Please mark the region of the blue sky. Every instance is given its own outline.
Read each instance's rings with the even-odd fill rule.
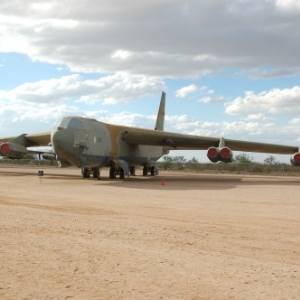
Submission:
[[[153,128],[162,90],[167,93],[167,100],[165,130],[176,132],[291,145],[300,145],[300,64],[299,60],[300,46],[300,0],[214,0],[210,1],[156,0],[146,2],[129,0],[91,1],[26,1],[8,1],[0,3],[0,137],[29,133],[50,131],[57,119],[67,115],[77,115],[94,118],[104,122]],[[207,161],[205,151],[171,152],[172,155],[196,156],[200,161]],[[249,155],[261,161],[269,155]],[[287,162],[289,158],[285,156],[277,156],[278,160]]]

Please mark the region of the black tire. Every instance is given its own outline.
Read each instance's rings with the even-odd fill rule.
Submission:
[[[147,166],[144,166],[143,169],[143,176],[147,176],[148,172],[148,170]]]
[[[151,168],[151,176],[155,176],[155,168],[153,165]]]
[[[99,168],[94,168],[92,169],[93,173],[93,178],[95,178],[99,179],[100,177],[100,172]]]
[[[111,167],[110,169],[109,176],[110,179],[115,179],[116,177],[116,171],[115,167]]]
[[[130,175],[133,176],[135,176],[135,166],[131,166],[130,168],[129,166],[130,171]]]
[[[121,179],[125,179],[125,173],[122,167],[120,170],[120,176],[119,174],[120,178]]]
[[[83,178],[89,178],[90,176],[90,170],[87,168],[82,168],[82,174]]]

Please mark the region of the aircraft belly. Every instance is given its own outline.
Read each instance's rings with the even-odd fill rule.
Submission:
[[[123,157],[118,158],[125,161],[130,165],[143,165],[147,164],[148,161],[157,161],[158,158],[139,157],[133,157],[135,158],[124,156],[125,157],[121,156]]]
[[[110,158],[106,156],[94,155],[84,154],[80,156],[81,166],[82,167],[100,167],[98,168],[109,166],[111,163],[111,158]]]
[[[156,161],[165,154],[162,147],[158,146],[142,146],[136,145],[128,146],[127,144],[127,148],[123,148],[121,154],[119,158],[126,161],[131,165],[142,165],[146,163],[150,160],[152,161]]]

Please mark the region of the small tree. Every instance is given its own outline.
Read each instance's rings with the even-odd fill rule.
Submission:
[[[165,170],[170,169],[170,168],[172,164],[172,159],[173,161],[172,157],[168,156],[164,156],[163,159],[163,169]]]
[[[265,159],[264,162],[266,164],[270,165],[270,166],[276,162],[276,158],[273,156],[271,155]]]
[[[274,162],[275,164],[275,160],[276,160],[274,156],[271,155],[265,159],[264,162],[267,166],[268,164],[268,172],[271,172],[272,166]]]
[[[199,165],[199,161],[194,157],[188,161],[189,167],[189,168],[193,169],[198,170]]]
[[[173,163],[176,163],[177,167],[177,169],[181,170],[184,169],[184,163],[186,163],[186,158],[185,160],[184,156],[176,156],[174,157],[173,158]]]
[[[37,160],[36,155],[28,153],[24,155],[23,159],[25,159],[36,160],[36,158]]]
[[[246,153],[242,153],[240,154],[235,156],[234,158],[234,162],[241,164],[248,164],[253,163],[254,159],[247,154]]]
[[[194,157],[188,161],[188,163],[193,164],[197,164],[200,162]]]

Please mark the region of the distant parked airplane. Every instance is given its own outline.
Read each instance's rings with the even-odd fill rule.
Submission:
[[[143,166],[143,176],[147,176],[149,172],[152,176],[158,174],[157,160],[171,150],[207,150],[207,155],[210,161],[215,163],[221,161],[227,163],[232,162],[233,156],[232,150],[278,154],[292,154],[291,165],[300,166],[300,152],[299,147],[236,140],[221,138],[174,133],[164,131],[165,107],[165,94],[163,91],[154,130],[118,125],[108,124],[92,119],[68,116],[57,122],[51,132],[31,134],[22,134],[16,137],[0,138],[0,155],[13,159],[21,159],[28,152],[27,148],[34,146],[52,146],[54,152],[42,154],[45,159],[56,159],[60,162],[62,167],[75,166],[82,169],[82,177],[87,178],[92,174],[94,178],[100,178],[100,169],[104,167],[110,167],[109,178],[115,179],[117,175],[122,179],[130,175],[135,175],[135,165]]]

